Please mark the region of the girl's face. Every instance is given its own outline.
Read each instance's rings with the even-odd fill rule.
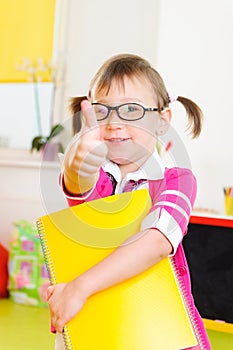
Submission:
[[[99,122],[100,127],[101,139],[107,144],[108,150],[108,159],[118,164],[125,175],[128,172],[137,170],[155,150],[156,140],[157,135],[165,132],[170,121],[171,115],[170,109],[166,109],[161,112],[146,112],[143,118],[135,121],[126,121],[119,118],[116,111],[111,111],[107,119]],[[124,103],[130,103],[134,102],[140,104],[145,107],[158,107],[157,102],[157,98],[151,85],[146,79],[135,78],[131,79],[124,77],[124,87],[116,81],[112,83],[108,94],[95,94],[93,102],[101,103],[110,106],[117,106]]]

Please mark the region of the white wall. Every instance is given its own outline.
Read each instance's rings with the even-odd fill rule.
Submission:
[[[34,97],[35,87],[32,83],[0,83],[0,101],[1,99],[0,108],[0,148],[2,146],[19,149],[30,149],[32,140],[34,136],[40,135],[40,131],[38,128],[36,112],[35,95]],[[38,112],[41,117],[41,126],[43,135],[49,135],[50,131],[51,99],[52,97],[53,83],[38,83],[36,87],[38,92],[39,106]]]
[[[223,213],[224,208],[223,187],[227,185],[233,185],[233,154],[232,135],[233,125],[232,108],[233,50],[233,4],[231,0],[214,1],[208,0],[204,1],[200,0],[191,1],[183,0],[163,0],[161,2],[157,51],[157,66],[167,83],[167,87],[179,95],[190,97],[202,107],[205,115],[203,133],[199,139],[191,141],[184,138],[192,163],[193,169],[198,178],[199,190],[196,206],[212,208]],[[173,124],[179,130],[184,123],[184,118],[181,107],[175,106],[176,111]]]
[[[101,0],[97,1],[75,0],[70,0],[67,4],[67,10],[68,14],[67,27],[66,57],[67,66],[66,85],[66,96],[86,94],[90,80],[98,68],[106,59],[115,54],[123,52],[128,52],[140,54],[145,56],[150,60],[155,61],[157,52],[156,53],[159,8],[160,0],[122,0],[114,1]]]

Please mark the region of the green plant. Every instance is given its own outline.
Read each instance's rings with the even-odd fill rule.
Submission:
[[[31,145],[31,151],[35,150],[34,149],[38,151],[42,150],[44,146],[48,143],[52,141],[53,137],[54,138],[64,130],[64,128],[61,124],[57,124],[53,126],[49,135],[48,136],[44,136],[40,135],[33,138]],[[63,153],[64,151],[62,144],[59,142],[58,141],[59,151]]]
[[[25,72],[28,74],[28,80],[33,83],[34,100],[35,106],[36,121],[37,131],[39,135],[33,138],[31,142],[31,152],[35,150],[39,151],[44,149],[46,145],[52,141],[52,139],[62,132],[64,128],[61,124],[57,124],[53,126],[54,108],[55,99],[57,86],[62,80],[62,74],[63,70],[61,64],[56,65],[50,60],[46,61],[42,58],[39,57],[34,61],[28,58],[24,57],[22,63],[23,64],[18,63],[16,68]],[[49,117],[49,123],[51,130],[49,136],[43,136],[42,119],[40,105],[39,84],[44,82],[52,82],[52,91],[51,102]],[[61,142],[56,142],[56,141],[52,143],[58,144],[58,152],[63,152],[64,150]]]

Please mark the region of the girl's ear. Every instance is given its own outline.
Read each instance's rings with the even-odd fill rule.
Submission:
[[[161,111],[159,117],[158,126],[157,133],[156,131],[157,136],[161,136],[165,134],[167,132],[170,125],[171,120],[172,116],[172,113],[170,108],[165,108],[165,109]]]

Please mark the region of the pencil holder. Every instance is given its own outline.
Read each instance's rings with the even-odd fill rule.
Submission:
[[[224,189],[225,197],[225,214],[228,216],[233,216],[233,187],[229,187]]]

